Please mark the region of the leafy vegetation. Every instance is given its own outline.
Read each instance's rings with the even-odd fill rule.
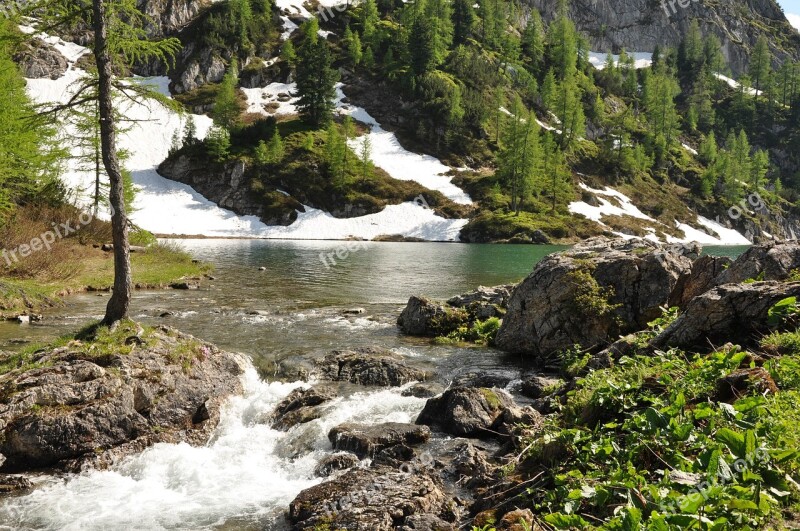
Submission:
[[[671,310],[644,332],[632,354],[618,359],[612,368],[585,371],[552,402],[558,413],[547,418],[544,428],[527,435],[520,443],[525,450],[509,476],[520,482],[533,477],[537,486],[524,489],[514,500],[514,506],[531,508],[538,521],[556,529],[780,529],[793,527],[800,498],[797,474],[800,468],[798,409],[800,374],[800,343],[797,329],[778,328],[761,342],[761,351],[752,352],[730,345],[711,352],[694,354],[674,349],[664,352],[647,348],[647,340],[672,321],[678,312]],[[569,365],[583,357],[576,348],[576,356],[566,358]]]

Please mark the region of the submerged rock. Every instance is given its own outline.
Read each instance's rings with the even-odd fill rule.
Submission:
[[[373,425],[368,425],[348,423],[337,426],[330,431],[328,436],[335,450],[341,450],[351,452],[361,458],[374,457],[379,451],[399,445],[417,445],[426,442],[430,437],[430,429],[426,426],[390,422]]]
[[[271,424],[273,428],[282,431],[286,431],[298,424],[309,422],[320,417],[322,413],[315,407],[332,399],[337,395],[335,389],[328,387],[320,386],[307,389],[296,389],[277,405],[271,417]]]
[[[204,444],[218,422],[220,405],[229,396],[241,393],[245,359],[168,328],[160,327],[148,332],[132,330],[128,341],[121,341],[118,347],[93,349],[76,340],[64,347],[36,352],[23,366],[0,376],[0,451],[6,458],[2,471],[18,472],[53,466],[75,470],[85,465],[104,466],[125,455],[139,451],[157,442]]]
[[[409,473],[385,466],[373,468],[355,468],[331,480],[302,491],[290,504],[288,516],[295,530],[300,530],[320,528],[380,531],[393,531],[418,521],[416,517],[433,517],[444,520],[454,520],[450,497],[445,493],[441,479],[423,468]]]
[[[646,240],[611,240],[604,238],[594,238],[563,252],[549,256],[537,264],[534,270],[514,292],[510,299],[507,313],[495,340],[497,347],[509,352],[535,355],[541,359],[577,345],[587,348],[607,345],[620,335],[646,328],[648,322],[659,316],[680,276],[691,270],[691,257],[700,251],[696,248],[677,246],[665,247]]]
[[[316,368],[314,372],[320,377],[328,380],[348,382],[363,385],[386,386],[400,386],[415,381],[424,381],[429,376],[426,372],[409,366],[399,361],[399,357],[390,351],[378,348],[357,348],[350,350],[338,350],[332,352],[316,362]]]

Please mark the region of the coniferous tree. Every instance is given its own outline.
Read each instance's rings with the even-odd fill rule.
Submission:
[[[303,119],[312,125],[317,127],[326,125],[332,117],[336,92],[335,86],[339,78],[338,74],[332,66],[332,61],[327,41],[318,37],[317,33],[319,26],[315,17],[304,24],[303,31],[304,35],[302,43],[298,51],[298,58],[296,70],[297,88],[299,98],[297,106]]]
[[[454,27],[453,26],[451,0],[426,0],[425,5],[424,16],[431,22],[431,34],[432,40],[431,44],[433,51],[434,63],[436,67],[444,61],[453,42]]]
[[[125,65],[156,60],[168,65],[181,47],[180,41],[171,38],[155,41],[148,39],[148,29],[153,22],[138,9],[136,0],[92,0],[91,7],[83,3],[60,0],[51,0],[35,6],[37,17],[54,28],[65,29],[64,21],[91,28],[93,33],[92,52],[97,72],[97,97],[100,121],[101,152],[104,166],[110,181],[109,199],[112,210],[112,236],[114,247],[115,278],[112,295],[108,303],[103,323],[112,326],[127,316],[132,294],[132,285],[128,231],[128,219],[125,201],[125,177],[118,160],[117,137],[117,120],[113,95],[115,89],[125,93],[132,99],[156,99],[168,105],[168,98],[145,86],[118,83],[115,72]],[[66,107],[91,97],[86,93],[94,88],[92,84],[83,83]],[[53,114],[63,110],[62,106],[52,109]]]
[[[46,120],[30,119],[36,114],[34,106],[26,94],[26,83],[20,71],[11,58],[12,26],[10,21],[0,19],[0,226],[16,206],[25,199],[44,199],[46,189],[55,187],[61,169],[59,160],[64,154],[57,142],[55,129]]]
[[[771,72],[771,55],[766,37],[762,34],[758,39],[752,55],[750,59],[749,74],[755,89],[758,93],[763,88]]]
[[[225,128],[219,125],[215,125],[210,129],[205,141],[206,150],[215,162],[223,162],[229,158],[231,144],[229,131]]]
[[[225,129],[229,132],[237,127],[241,110],[237,95],[238,77],[238,62],[233,58],[227,72],[219,86],[214,102],[214,106],[211,114],[215,124]]]
[[[465,43],[471,37],[475,27],[476,18],[472,0],[454,0],[452,17],[453,27],[453,44],[457,46]]]
[[[538,10],[532,9],[526,26],[523,32],[521,45],[523,54],[530,61],[532,69],[537,73],[541,68],[543,63],[545,50],[545,33],[544,24]]]
[[[539,127],[534,117],[526,111],[518,96],[514,101],[508,123],[502,137],[503,145],[497,159],[497,174],[506,189],[511,196],[512,203],[511,208],[515,213],[519,214],[521,204],[534,188],[540,177],[540,169],[541,157],[539,139]]]

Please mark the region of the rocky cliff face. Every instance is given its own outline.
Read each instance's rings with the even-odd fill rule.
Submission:
[[[790,56],[797,59],[800,46],[800,35],[792,28],[775,0],[748,0],[733,2],[714,2],[703,0],[572,0],[569,13],[579,29],[589,36],[591,50],[616,53],[623,48],[629,51],[652,52],[656,46],[673,47],[677,45],[693,20],[697,20],[704,34],[716,34],[721,40],[724,54],[732,71],[737,75],[746,71],[750,53],[760,35],[767,35],[773,54],[780,61]],[[528,0],[528,4],[538,9],[547,21],[555,15],[556,2],[549,0]]]
[[[186,155],[179,155],[168,159],[158,168],[159,173],[168,178],[191,186],[205,197],[222,207],[241,215],[257,215],[265,224],[288,226],[296,220],[298,211],[304,211],[304,205],[275,191],[275,199],[283,204],[277,205],[271,204],[251,193],[250,180],[245,163],[241,161],[210,165],[204,158],[192,158]]]
[[[138,8],[157,23],[149,29],[151,36],[157,36],[174,35],[194,19],[201,12],[212,4],[212,0],[138,0]]]

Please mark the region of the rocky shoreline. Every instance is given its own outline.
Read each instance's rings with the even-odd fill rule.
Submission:
[[[294,529],[444,530],[491,524],[497,529],[530,529],[539,521],[519,496],[540,485],[535,469],[564,458],[562,446],[543,446],[534,460],[527,453],[552,416],[561,410],[588,371],[612,367],[633,350],[656,353],[675,347],[699,352],[734,340],[745,348],[756,344],[770,326],[771,310],[779,301],[800,295],[800,244],[754,246],[735,260],[702,256],[699,246],[669,245],[597,238],[543,259],[519,285],[485,288],[441,302],[413,296],[397,321],[401,333],[431,338],[493,319],[503,319],[491,343],[497,348],[532,361],[535,369],[512,378],[485,372],[444,375],[414,365],[413,361],[378,347],[331,351],[315,358],[290,360],[275,372],[282,380],[312,382],[295,389],[257,421],[284,432],[317,419],[345,389],[402,388],[402,395],[427,399],[414,422],[340,423],[326,433],[332,451],[320,461],[314,473],[324,481],[299,493],[287,508],[287,522]],[[5,354],[0,360],[6,371],[0,378],[0,452],[3,456],[0,492],[31,488],[23,473],[41,469],[74,471],[109,465],[158,441],[205,444],[218,421],[220,403],[242,392],[241,376],[247,361],[166,327],[145,330],[130,322],[113,336],[89,341],[74,340],[56,348],[20,355]],[[741,393],[753,386],[773,394],[778,388],[766,372],[758,367],[736,371],[719,380],[715,398],[722,400],[724,392]],[[653,326],[670,306],[679,308],[677,317],[662,326]],[[586,361],[576,372],[564,368],[577,353]],[[597,423],[600,413],[590,408],[583,412],[587,424]]]

